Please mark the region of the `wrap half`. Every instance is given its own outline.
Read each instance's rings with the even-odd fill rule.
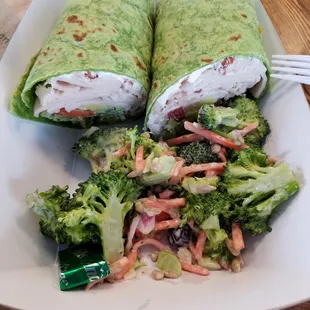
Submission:
[[[160,0],[156,9],[155,26],[155,43],[152,64],[153,80],[147,108],[146,125],[155,136],[173,136],[184,119],[195,118],[202,102],[214,103],[222,99],[226,100],[250,91],[255,98],[260,97],[267,87],[269,78],[269,66],[262,42],[262,30],[258,23],[254,6],[250,0]]]
[[[36,57],[32,60],[11,101],[10,108],[11,112],[20,117],[32,120],[69,126],[88,127],[95,123],[111,123],[122,121],[127,118],[136,118],[144,112],[150,84],[149,76],[153,44],[153,21],[154,5],[152,0],[68,0],[54,30]]]

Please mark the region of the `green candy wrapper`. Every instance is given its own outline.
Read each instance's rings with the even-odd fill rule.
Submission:
[[[58,252],[60,271],[60,289],[63,291],[71,289],[104,278],[110,274],[110,271],[107,262],[103,260],[103,257],[101,249],[97,247],[80,247],[75,249],[69,248]]]

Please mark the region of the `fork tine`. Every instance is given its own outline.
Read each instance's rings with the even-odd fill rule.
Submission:
[[[291,68],[281,67],[272,67],[272,70],[275,71],[289,73],[297,74],[305,76],[309,76],[310,78],[310,70],[304,69]]]
[[[284,66],[297,68],[310,69],[310,63],[303,62],[289,61],[273,60],[272,59],[272,64],[276,65],[280,65]]]
[[[273,54],[272,59],[285,60],[295,61],[310,62],[310,56],[306,55],[274,55]]]
[[[274,78],[278,79],[287,80],[299,83],[301,84],[310,85],[310,77],[306,77],[293,75],[279,74],[271,74],[271,77]]]

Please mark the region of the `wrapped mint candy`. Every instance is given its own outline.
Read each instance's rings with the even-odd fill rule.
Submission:
[[[103,258],[102,251],[100,248],[92,246],[91,247],[87,246],[88,247],[83,247],[73,248],[69,248],[65,250],[59,251],[58,255],[59,259],[60,271],[60,289],[64,291],[104,278],[110,274],[108,264]]]

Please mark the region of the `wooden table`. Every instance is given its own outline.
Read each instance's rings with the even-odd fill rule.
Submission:
[[[305,54],[310,55],[310,0],[261,0],[279,35],[288,54]],[[310,104],[310,86],[305,86],[304,88],[306,96]],[[309,308],[310,310],[310,303]]]
[[[279,34],[284,46],[289,54],[306,54],[310,55],[310,0],[261,0],[276,29]],[[288,309],[289,310],[310,310],[310,302]],[[10,0],[10,3],[17,2],[18,8],[22,7],[22,2],[24,1],[26,7],[31,0]],[[310,104],[310,87],[304,87],[308,99]],[[0,306],[0,310],[8,310],[8,308],[2,307]]]
[[[279,35],[288,54],[305,54],[310,55],[310,0],[261,0]],[[291,310],[310,310],[310,302],[288,309]],[[310,86],[304,87],[307,98],[310,104]]]

